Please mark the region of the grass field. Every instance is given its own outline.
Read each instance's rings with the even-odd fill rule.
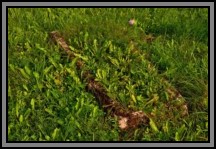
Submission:
[[[8,8],[8,141],[15,141],[130,141],[208,141],[208,136],[208,12],[207,8],[95,8]],[[86,64],[85,69],[91,70],[98,81],[102,83],[108,92],[110,97],[114,98],[124,106],[143,111],[148,114],[154,115],[149,126],[141,126],[134,130],[120,131],[116,118],[105,113],[99,106],[93,95],[85,90],[85,83],[80,77],[81,72],[76,70],[75,63],[76,59],[70,61],[61,49],[49,39],[49,31],[58,30],[68,43],[72,51],[76,53]],[[169,100],[166,90],[170,85],[174,87],[182,94],[188,108],[188,114],[182,117],[181,112],[177,108],[176,100]],[[133,18],[137,21],[134,25],[129,25],[128,21]],[[169,85],[161,82],[162,77],[168,81]],[[153,41],[147,42],[148,37],[155,37]]]

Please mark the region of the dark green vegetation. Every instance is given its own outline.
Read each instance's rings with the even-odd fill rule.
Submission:
[[[162,8],[124,9],[92,9],[88,8],[76,9],[65,8],[57,9],[51,9],[9,8],[8,13],[8,137],[9,141],[45,140],[70,141],[109,141],[128,140],[151,141],[208,141],[208,15],[208,9],[166,9]],[[64,36],[71,48],[86,64],[86,69],[90,70],[109,92],[109,96],[113,97],[123,105],[155,115],[150,126],[141,127],[132,132],[120,132],[116,119],[107,115],[99,108],[94,96],[85,90],[85,84],[80,78],[80,72],[77,72],[75,65],[76,59],[70,61],[64,53],[49,39],[48,33],[56,29]],[[160,82],[160,78],[166,78],[181,94],[185,98],[188,105],[189,115],[184,117],[179,116],[178,111],[172,114],[164,108],[168,100],[164,88],[164,84]],[[147,44],[145,37],[150,34],[157,38],[152,42]],[[135,26],[130,26],[128,22],[133,17],[137,22]],[[153,66],[149,68],[149,62]]]

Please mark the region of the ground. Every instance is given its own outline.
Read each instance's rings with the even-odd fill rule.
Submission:
[[[8,141],[15,141],[117,141],[121,140],[148,141],[208,141],[208,135],[208,9],[204,8],[8,8]],[[117,119],[104,112],[95,99],[95,96],[86,90],[86,83],[81,76],[87,70],[91,72],[107,91],[108,96],[114,99],[125,107],[144,112],[151,117],[150,124],[126,131],[120,131]],[[72,52],[76,53],[77,58],[70,60],[62,49],[50,39],[49,33],[55,30],[59,31],[69,45]],[[75,65],[78,58],[86,64],[82,70],[77,70]],[[134,19],[136,23],[132,24],[128,21]]]

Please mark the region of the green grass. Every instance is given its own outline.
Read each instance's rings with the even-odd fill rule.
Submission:
[[[164,8],[123,9],[105,8],[51,8],[8,8],[8,141],[15,141],[113,141],[124,140],[147,141],[208,141],[208,38],[208,9]],[[57,29],[65,38],[73,51],[81,55],[86,64],[85,68],[91,71],[107,90],[109,95],[119,101],[122,105],[156,115],[152,120],[155,124],[138,128],[134,131],[128,132],[120,132],[116,119],[105,114],[99,107],[94,96],[85,90],[85,82],[81,80],[80,75],[84,70],[78,72],[75,68],[75,59],[71,62],[64,53],[49,38],[47,33]],[[189,110],[189,116],[181,118],[175,106],[173,111],[166,110],[165,105],[168,101],[165,90],[167,86],[159,81],[165,77],[182,95],[186,100]],[[157,38],[149,44],[144,41],[147,34],[151,34]],[[134,26],[130,26],[128,22],[130,18],[134,18],[138,23]],[[149,68],[149,62],[155,67]],[[133,95],[135,99],[131,100]],[[154,105],[151,101],[155,101]]]

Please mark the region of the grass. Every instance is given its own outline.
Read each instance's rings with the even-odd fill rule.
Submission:
[[[208,9],[201,8],[117,8],[24,8],[8,8],[8,141],[117,141],[121,140],[146,141],[208,141],[208,38]],[[150,126],[143,126],[131,132],[120,132],[116,119],[105,114],[99,107],[94,96],[85,90],[85,83],[80,77],[81,71],[77,71],[75,65],[76,59],[70,61],[64,53],[49,39],[48,33],[57,29],[65,38],[73,51],[79,54],[86,64],[85,69],[91,70],[96,77],[105,87],[109,95],[117,100],[123,105],[155,115]],[[179,112],[172,104],[173,111],[166,110],[165,105],[170,102],[166,95],[167,86],[159,81],[164,78],[182,94],[188,104],[189,115],[181,118]],[[150,43],[145,42],[145,37],[151,33],[157,39]],[[136,25],[130,26],[128,22],[132,17],[137,21]]]

